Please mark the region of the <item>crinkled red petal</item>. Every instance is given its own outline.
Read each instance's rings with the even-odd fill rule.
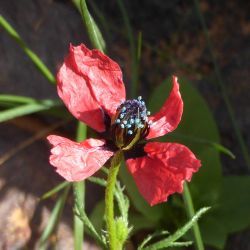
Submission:
[[[83,180],[87,178],[92,175],[102,167],[105,163],[114,153],[106,149],[104,145],[105,143],[104,141],[95,139],[88,139],[80,143],[75,142],[63,137],[53,135],[46,137],[53,146],[52,150],[51,148],[50,162],[56,169],[59,174],[68,181],[78,181]]]
[[[104,113],[106,113],[110,116],[115,113],[117,108],[121,102],[125,100],[125,88],[122,79],[122,73],[118,64],[98,50],[90,50],[82,44],[75,47],[71,45],[69,49],[69,53],[59,71],[57,75],[58,89],[58,93],[61,99],[62,99],[69,110],[75,117],[99,132],[103,132],[105,130],[104,119]]]
[[[183,101],[181,97],[181,95],[179,91],[179,85],[177,81],[177,77],[173,75],[173,87],[171,92],[168,98],[162,107],[159,112],[154,115],[149,117],[149,121],[153,122],[150,126],[150,130],[148,135],[147,138],[148,139],[159,137],[164,135],[174,130],[178,125],[181,119],[181,118],[183,111]]]
[[[177,192],[180,193],[183,191],[183,183],[185,180],[190,181],[193,173],[198,171],[201,164],[199,160],[195,156],[186,146],[175,143],[166,143],[150,142],[145,145],[144,150],[147,155],[146,156],[127,160],[126,162],[129,170],[132,175],[141,194],[151,206],[155,205],[162,202],[167,201],[169,195]]]

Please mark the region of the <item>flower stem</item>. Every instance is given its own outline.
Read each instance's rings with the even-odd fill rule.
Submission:
[[[81,250],[82,248],[84,237],[84,224],[79,218],[76,214],[75,214],[73,218],[74,226],[74,249],[77,250]],[[83,209],[84,209],[85,185],[84,181],[79,181],[81,182],[76,182],[73,184],[75,200],[79,202]],[[76,139],[78,142],[82,141],[86,138],[87,130],[86,125],[80,122],[78,122],[77,132]],[[75,201],[74,207],[77,209],[77,205]]]
[[[118,174],[121,163],[122,152],[118,151],[113,157],[112,161],[111,162],[111,167],[110,167],[108,176],[107,180],[107,184],[105,192],[105,213],[106,223],[109,241],[109,249],[112,250],[117,250],[122,249],[122,247],[117,240],[116,233],[115,225],[114,212],[114,196],[115,186],[117,175]]]
[[[192,219],[195,214],[194,208],[190,191],[189,190],[188,186],[185,182],[184,187],[184,191],[183,196],[187,213],[190,219]],[[195,240],[195,245],[197,250],[204,250],[204,246],[201,235],[198,223],[196,221],[193,225],[193,232]]]

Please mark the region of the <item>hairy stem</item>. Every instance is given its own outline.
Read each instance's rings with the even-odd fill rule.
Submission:
[[[105,193],[105,213],[107,232],[108,232],[109,244],[110,250],[117,250],[122,249],[118,241],[117,241],[115,225],[114,210],[114,197],[115,185],[117,177],[121,163],[122,152],[118,151],[113,157],[109,171]]]

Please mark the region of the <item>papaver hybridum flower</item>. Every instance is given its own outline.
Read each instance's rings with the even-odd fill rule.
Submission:
[[[69,110],[76,118],[95,130],[101,139],[88,139],[80,143],[55,135],[51,135],[47,138],[53,146],[51,151],[50,162],[55,167],[57,172],[68,181],[78,181],[86,179],[100,169],[105,163],[118,150],[124,150],[127,168],[132,175],[140,192],[151,206],[167,200],[168,196],[176,192],[182,192],[184,180],[190,181],[192,174],[200,168],[200,162],[188,148],[178,143],[146,142],[147,140],[162,136],[174,130],[180,122],[183,110],[183,102],[179,90],[179,85],[175,76],[173,78],[173,87],[169,96],[158,113],[151,115],[141,97],[131,100],[126,100],[125,88],[123,83],[121,70],[118,64],[98,50],[90,50],[82,44],[76,47],[70,46],[69,53],[59,71],[57,75],[57,86],[58,94]]]

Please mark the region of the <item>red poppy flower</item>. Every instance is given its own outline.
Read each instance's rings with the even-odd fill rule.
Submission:
[[[145,140],[162,136],[174,130],[180,122],[183,110],[183,102],[179,90],[179,85],[177,81],[177,77],[173,76],[173,87],[168,98],[159,112],[151,116],[144,102],[141,97],[131,100],[125,100],[125,90],[119,65],[101,52],[97,50],[90,50],[82,44],[78,47],[70,46],[69,53],[59,71],[57,75],[57,87],[58,93],[70,112],[78,119],[97,131],[102,139],[88,139],[80,143],[55,135],[48,136],[48,140],[53,146],[51,151],[50,162],[55,167],[57,172],[68,181],[78,181],[86,179],[100,169],[111,156],[119,149],[124,151],[126,158],[126,164],[135,181],[140,192],[151,206],[167,200],[168,196],[174,193],[183,191],[183,184],[185,180],[190,181],[192,174],[200,168],[200,162],[190,150],[183,145],[176,143],[145,142]]]

